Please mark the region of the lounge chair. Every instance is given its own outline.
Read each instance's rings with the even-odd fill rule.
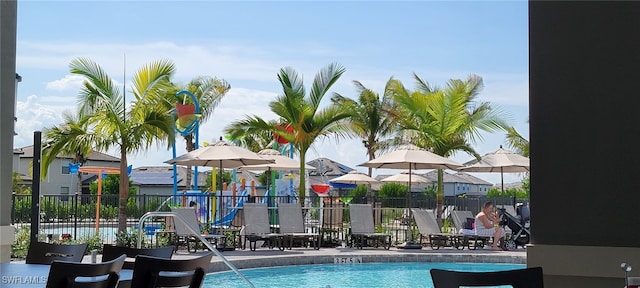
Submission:
[[[414,219],[419,231],[420,237],[419,243],[423,245],[423,240],[428,239],[430,247],[435,250],[437,250],[441,247],[451,246],[460,250],[464,249],[466,244],[464,234],[459,234],[441,233],[434,214],[434,210],[423,210],[415,208],[411,209]]]
[[[386,249],[390,249],[391,243],[391,235],[386,233],[376,233],[375,231],[373,215],[373,209],[371,204],[350,204],[349,209],[351,225],[350,233],[351,239],[351,246],[355,246],[360,249],[368,245],[368,241],[373,241],[376,248],[381,246]]]
[[[249,247],[251,251],[256,251],[257,241],[265,240],[270,249],[276,246],[281,250],[285,250],[282,244],[283,235],[278,233],[272,233],[269,221],[268,205],[264,203],[245,203],[243,207],[244,226],[240,233],[244,240],[243,247],[246,247],[246,242],[249,241]]]
[[[278,215],[280,231],[280,234],[283,234],[284,245],[290,249],[292,248],[294,241],[303,241],[304,245],[312,244],[314,249],[320,249],[320,234],[312,232],[305,232],[304,221],[302,213],[302,209],[299,203],[278,203]]]
[[[491,239],[492,237],[483,236],[479,236],[475,234],[475,229],[466,229],[463,224],[469,219],[475,219],[475,218],[472,212],[467,210],[455,210],[451,212],[451,217],[455,228],[458,233],[465,235],[465,240],[469,249],[473,250],[484,247]]]
[[[196,236],[196,235],[187,228],[187,225],[197,232],[201,231],[200,225],[197,219],[195,208],[191,207],[171,207],[171,211],[176,213],[187,223],[184,223],[177,219],[173,219],[173,225],[175,229],[177,238],[175,250],[177,250],[180,243],[186,244],[188,252],[191,252],[190,245],[193,241],[194,253],[197,251],[201,242]],[[198,234],[206,239],[210,243],[215,245],[224,243],[226,239],[225,235],[211,234],[202,234]]]

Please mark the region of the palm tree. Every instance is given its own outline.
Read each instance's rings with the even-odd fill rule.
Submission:
[[[174,90],[170,90],[161,101],[165,106],[168,111],[173,108],[177,101],[176,95],[178,91],[189,91],[196,99],[199,105],[199,119],[200,123],[204,123],[210,118],[214,111],[231,87],[225,80],[207,76],[200,76],[193,79],[184,86],[175,85]],[[186,143],[186,148],[187,152],[195,151],[195,131],[191,130],[180,133],[183,137]],[[192,182],[191,167],[187,167],[188,172],[185,179],[188,186],[191,186]],[[190,97],[186,97],[182,100],[182,104],[194,104]]]
[[[302,77],[291,67],[282,68],[278,75],[278,79],[282,86],[284,92],[269,104],[271,111],[278,115],[281,121],[266,121],[257,116],[249,116],[245,119],[232,123],[226,130],[230,132],[240,129],[244,130],[248,134],[269,131],[289,141],[298,150],[300,158],[300,174],[299,193],[300,201],[304,206],[306,193],[305,174],[306,153],[318,137],[334,135],[340,136],[347,130],[343,121],[350,116],[349,112],[334,103],[322,108],[320,106],[322,99],[331,87],[346,70],[338,64],[333,63],[320,70],[316,75],[312,84],[312,88],[307,97]],[[293,132],[289,132],[276,123],[283,123],[291,126]]]
[[[266,129],[252,132],[251,133],[244,129],[247,121],[240,121],[232,123],[224,129],[225,134],[227,134],[230,141],[239,146],[244,147],[254,152],[259,152],[259,151],[273,146],[274,138],[273,130],[279,123],[275,120],[271,120],[264,123],[259,123],[259,121],[254,124],[260,125]],[[251,118],[250,116],[247,120]],[[254,123],[248,125],[253,125]]]
[[[72,157],[73,163],[85,164],[95,145],[99,147],[101,140],[89,127],[89,117],[79,117],[68,112],[63,114],[64,123],[51,127],[45,128],[43,131],[46,145],[42,152],[42,156],[41,175],[42,179],[46,178],[51,163],[61,154]],[[77,172],[77,193],[81,193],[82,189],[82,173]]]
[[[504,119],[505,115],[500,110],[493,107],[488,102],[476,103],[476,99],[483,86],[482,78],[473,74],[465,80],[453,79],[448,81],[444,88],[433,88],[425,81],[414,74],[417,85],[416,91],[411,92],[405,89],[399,81],[392,84],[394,92],[394,98],[398,105],[398,109],[393,113],[404,131],[408,132],[410,138],[415,145],[430,150],[434,153],[444,157],[449,157],[460,150],[477,158],[481,156],[470,146],[482,138],[481,131],[491,132],[502,131],[508,127]],[[440,168],[438,172],[437,207],[437,220],[441,221],[443,198],[443,172]]]
[[[352,138],[361,138],[369,160],[375,159],[377,150],[383,150],[388,147],[390,143],[384,139],[393,132],[395,126],[393,120],[385,113],[390,109],[392,90],[391,91],[392,78],[387,83],[382,99],[377,93],[367,88],[363,84],[358,81],[353,81],[359,95],[358,102],[336,93],[335,92],[331,100],[353,114],[349,117],[349,133]],[[368,175],[372,177],[372,168],[368,168]]]
[[[167,60],[156,61],[142,67],[133,75],[132,92],[135,101],[131,102],[130,108],[126,109],[125,96],[122,90],[115,86],[114,82],[98,64],[86,58],[76,58],[70,64],[71,73],[81,75],[86,78],[79,93],[78,98],[80,117],[89,117],[89,124],[104,141],[97,148],[106,150],[115,147],[120,153],[120,179],[119,196],[118,231],[123,233],[126,229],[126,206],[128,198],[129,184],[127,170],[127,154],[149,148],[155,141],[167,141],[169,148],[174,140],[174,130],[172,117],[162,106],[154,103],[151,99],[158,99],[171,88],[170,78],[175,70],[174,64]]]
[[[529,157],[529,141],[527,140],[516,131],[514,127],[508,127],[506,131],[507,132],[506,139],[508,143],[509,147],[522,156]]]

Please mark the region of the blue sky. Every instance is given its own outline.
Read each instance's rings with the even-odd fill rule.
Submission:
[[[435,86],[443,86],[448,79],[465,79],[470,73],[483,77],[485,86],[478,99],[502,108],[509,116],[509,122],[528,139],[528,30],[527,1],[205,1],[40,1],[22,0],[18,2],[17,71],[23,78],[18,89],[15,147],[32,145],[34,131],[60,123],[62,111],[73,111],[82,78],[70,75],[68,66],[72,59],[85,56],[99,63],[119,85],[128,82],[133,72],[143,65],[159,59],[170,59],[177,65],[176,81],[185,82],[200,75],[214,76],[228,81],[232,88],[208,122],[200,129],[200,140],[211,142],[220,137],[224,126],[249,114],[274,119],[267,105],[282,91],[276,76],[281,67],[291,66],[304,76],[305,84],[309,87],[316,72],[329,63],[336,62],[346,67],[346,72],[331,90],[346,96],[357,98],[352,81],[356,80],[380,93],[390,76],[400,80],[409,88],[414,88],[413,72]],[[306,158],[328,157],[364,172],[364,167],[355,166],[367,160],[360,140],[318,141]],[[171,152],[160,147],[128,157],[134,166],[160,165],[171,157]],[[481,155],[495,150],[505,143],[504,133],[488,134],[474,146]],[[493,183],[500,182],[500,175],[491,173],[474,173],[479,177]],[[459,153],[451,157],[461,163],[470,160],[471,156]],[[522,175],[505,175],[505,182],[517,181]],[[399,171],[381,170],[377,174],[393,174]],[[177,144],[178,153],[185,151],[183,142]]]

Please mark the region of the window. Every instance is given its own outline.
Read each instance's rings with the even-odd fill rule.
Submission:
[[[69,187],[61,187],[60,193],[61,195],[61,201],[68,201],[69,197],[68,198],[69,192]]]
[[[61,174],[66,175],[70,174],[69,167],[70,161],[68,160],[63,160],[61,161],[62,165],[61,170]]]

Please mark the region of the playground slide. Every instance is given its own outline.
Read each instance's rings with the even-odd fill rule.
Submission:
[[[242,194],[240,199],[242,199],[235,205],[236,206],[230,209],[232,210],[221,218],[223,219],[217,219],[210,224],[215,227],[225,226],[229,226],[235,217],[236,214],[239,209],[243,207],[243,202],[244,204],[245,199],[249,192],[249,189],[245,189]]]

